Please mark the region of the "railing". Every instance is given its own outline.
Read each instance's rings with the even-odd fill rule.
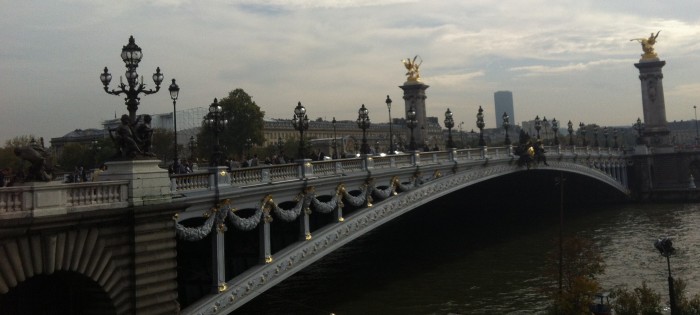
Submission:
[[[75,183],[70,184],[64,183],[34,183],[24,186],[8,187],[0,189],[0,218],[50,215],[61,214],[77,211],[85,211],[126,206],[128,197],[128,181],[101,181],[97,182]]]
[[[480,160],[507,159],[515,158],[515,146],[502,146],[500,147],[484,147],[464,149],[449,151],[434,151],[393,155],[354,158],[306,162],[302,165],[298,163],[294,163],[279,165],[266,165],[255,167],[234,169],[227,174],[231,181],[219,181],[219,186],[247,186],[297,180],[307,177],[321,177],[343,175],[358,172],[366,172],[372,169],[385,169],[411,167],[416,165],[439,164],[449,162],[476,162]],[[213,178],[209,172],[199,172],[199,173],[171,175],[171,191],[183,191],[209,189],[214,186]],[[565,155],[570,156],[605,155],[622,154],[620,149],[567,146],[546,146],[545,151],[548,156]],[[302,175],[301,169],[306,167],[306,173]]]

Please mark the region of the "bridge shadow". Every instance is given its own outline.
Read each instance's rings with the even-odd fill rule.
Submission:
[[[374,307],[366,304],[353,306],[352,301],[358,299],[366,301],[365,295],[367,291],[382,292],[384,288],[398,285],[414,275],[429,273],[465,256],[471,255],[494,244],[506,242],[521,235],[551,229],[559,221],[560,190],[555,180],[559,175],[559,171],[543,170],[531,170],[526,172],[519,172],[472,185],[426,204],[369,232],[287,279],[235,311],[234,314],[315,314],[371,312]],[[590,205],[605,202],[617,202],[626,200],[626,196],[615,189],[588,177],[574,174],[565,174],[565,209],[569,212],[585,212]],[[446,289],[435,284],[426,284],[439,293]],[[385,297],[377,296],[377,303],[387,303]],[[533,243],[533,247],[551,245]]]

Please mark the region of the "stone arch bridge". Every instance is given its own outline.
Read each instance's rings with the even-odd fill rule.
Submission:
[[[321,161],[238,169],[228,172],[223,168],[214,168],[190,174],[168,176],[154,161],[113,162],[99,182],[73,184],[45,183],[0,189],[0,270],[0,311],[41,311],[41,303],[22,303],[42,299],[35,291],[50,284],[69,283],[81,297],[81,301],[63,302],[86,313],[105,314],[223,314],[231,312],[256,296],[348,242],[421,205],[471,185],[510,174],[538,169],[553,170],[590,177],[626,195],[630,194],[627,178],[629,157],[614,149],[548,147],[548,165],[520,165],[509,147],[485,148]],[[255,248],[235,258],[230,243],[232,233],[245,233]],[[200,265],[205,261],[206,271],[197,275],[177,266],[193,262]],[[274,229],[283,226],[285,231],[280,236]]]

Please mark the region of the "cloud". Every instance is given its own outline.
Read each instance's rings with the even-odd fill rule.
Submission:
[[[587,62],[572,63],[559,66],[537,65],[517,67],[510,68],[509,71],[516,72],[520,72],[522,76],[538,76],[545,75],[568,74],[579,71],[587,71],[596,67],[619,64],[628,64],[630,60],[622,59],[610,59],[606,60],[599,60]]]

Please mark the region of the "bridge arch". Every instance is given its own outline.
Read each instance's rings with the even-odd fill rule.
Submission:
[[[111,251],[107,248],[98,228],[75,230],[57,234],[25,236],[9,240],[0,245],[0,257],[6,257],[0,261],[0,310],[6,305],[13,305],[13,299],[23,299],[31,297],[31,301],[24,301],[30,303],[40,301],[46,297],[35,294],[27,295],[25,287],[36,288],[37,284],[54,284],[60,287],[64,284],[80,284],[84,289],[75,289],[74,294],[88,294],[88,297],[72,296],[72,298],[93,299],[99,303],[83,303],[85,313],[106,314],[126,314],[131,307],[128,302],[129,292],[123,282],[124,276],[113,261]]]

